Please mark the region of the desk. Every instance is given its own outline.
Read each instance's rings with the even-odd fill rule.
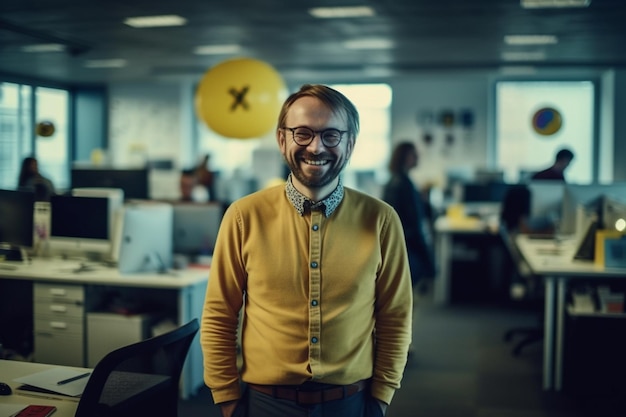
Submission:
[[[497,225],[492,225],[480,219],[471,217],[453,218],[442,216],[437,219],[434,226],[435,234],[435,251],[437,271],[437,275],[434,282],[434,302],[439,305],[446,305],[450,303],[451,293],[453,250],[453,239],[455,235],[477,235],[496,234],[491,230],[497,230]]]
[[[58,407],[53,417],[70,417],[74,416],[78,405],[77,401],[54,399],[39,397],[38,398],[15,394],[15,389],[21,384],[13,381],[14,379],[50,369],[59,366],[56,365],[6,360],[0,360],[0,378],[11,387],[13,391],[12,395],[0,397],[0,404],[14,405],[20,405],[24,407],[31,404],[44,405],[52,405]],[[85,369],[83,368],[73,368],[76,369]]]
[[[559,242],[554,240],[532,239],[525,235],[518,235],[515,242],[533,274],[543,277],[545,288],[543,387],[546,391],[552,389],[561,391],[563,381],[564,327],[567,285],[569,280],[599,277],[605,279],[626,279],[626,268],[606,268],[591,261],[573,260],[579,243],[576,239],[569,239]]]
[[[190,269],[175,271],[167,274],[143,273],[123,275],[115,268],[88,263],[89,268],[80,268],[82,263],[78,261],[55,259],[41,259],[35,258],[30,263],[17,265],[16,269],[0,269],[0,294],[7,294],[2,287],[12,282],[20,282],[29,284],[37,289],[37,285],[52,288],[57,285],[75,288],[84,296],[83,305],[84,314],[94,311],[104,293],[119,292],[132,294],[136,299],[143,301],[149,300],[163,311],[164,315],[176,325],[180,326],[195,318],[201,317],[208,278],[208,269]],[[191,347],[181,377],[181,397],[186,398],[203,384],[203,367],[201,350],[197,340]],[[80,352],[85,352],[86,340],[82,332],[70,343]],[[30,305],[34,304],[32,299],[23,302]],[[77,366],[87,366],[86,361]],[[83,327],[86,321],[81,317]],[[37,319],[35,311],[32,318]],[[34,297],[30,291],[29,296]]]

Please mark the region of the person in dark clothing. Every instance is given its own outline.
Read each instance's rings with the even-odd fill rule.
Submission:
[[[394,149],[390,160],[389,167],[391,177],[385,186],[383,192],[383,200],[390,204],[397,212],[401,220],[404,230],[411,272],[413,287],[424,278],[432,278],[435,274],[435,266],[431,235],[427,228],[426,205],[422,196],[409,176],[409,171],[417,166],[419,157],[416,147],[412,142],[406,141],[397,144]]]
[[[548,168],[541,171],[535,173],[531,178],[531,180],[548,180],[565,181],[564,173],[565,169],[569,166],[574,157],[574,155],[572,151],[568,149],[562,149],[557,152],[554,164]]]
[[[37,201],[49,201],[51,196],[55,194],[55,189],[51,181],[40,173],[37,159],[34,157],[27,157],[23,159],[19,176],[17,189],[24,191],[31,191],[35,193],[35,197]]]

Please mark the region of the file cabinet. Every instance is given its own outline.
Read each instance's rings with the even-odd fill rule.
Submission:
[[[81,367],[85,365],[85,301],[84,286],[59,283],[34,283],[33,291],[34,313],[34,358],[37,362]]]

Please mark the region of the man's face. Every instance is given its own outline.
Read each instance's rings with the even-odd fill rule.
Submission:
[[[336,187],[339,175],[345,166],[351,154],[354,142],[349,133],[344,134],[339,145],[333,148],[328,148],[323,144],[319,134],[315,136],[310,144],[306,146],[299,146],[293,139],[292,132],[285,129],[279,129],[278,136],[278,141],[281,152],[293,175],[296,188],[303,192],[307,189],[311,191],[309,197],[327,195]],[[343,131],[347,130],[347,123],[343,114],[335,114],[318,99],[311,97],[303,97],[294,102],[288,112],[285,123],[285,127],[293,128],[298,127],[307,127],[315,131],[320,131],[331,128]]]

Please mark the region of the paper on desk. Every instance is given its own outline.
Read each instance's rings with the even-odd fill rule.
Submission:
[[[72,397],[81,396],[90,377],[85,377],[59,386],[57,382],[84,374],[86,370],[76,370],[63,367],[59,367],[21,377],[14,380],[16,382],[33,386],[39,388],[41,388]]]
[[[0,404],[0,417],[8,417],[12,416],[18,412],[19,411],[20,411],[28,405],[28,403],[24,403],[26,404]]]

